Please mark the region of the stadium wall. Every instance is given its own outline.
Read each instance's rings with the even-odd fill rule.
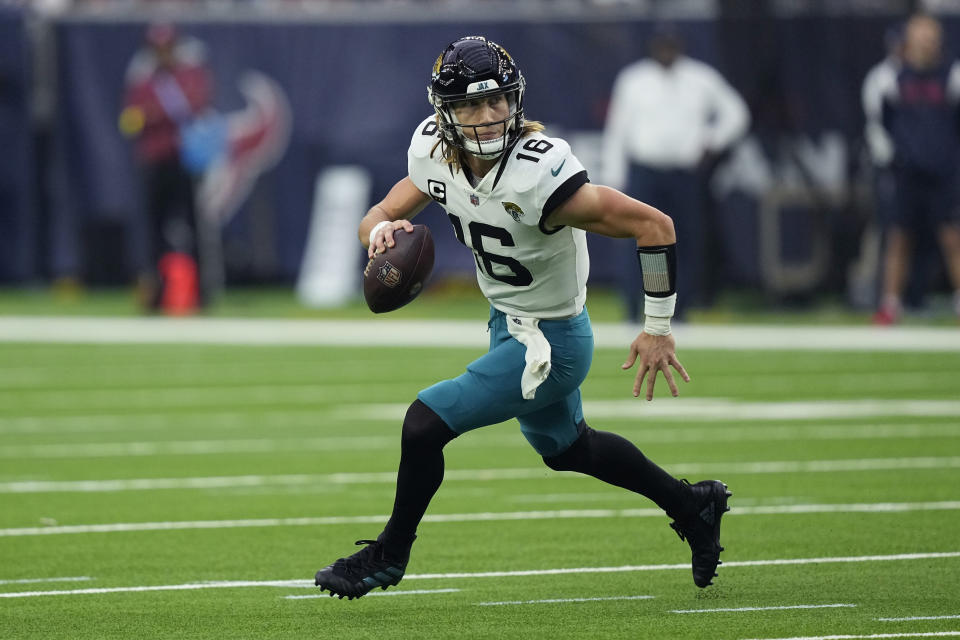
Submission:
[[[374,200],[406,173],[405,151],[415,125],[430,112],[425,96],[430,67],[442,45],[466,33],[483,33],[510,49],[528,78],[527,113],[570,141],[596,181],[603,179],[598,150],[611,85],[619,69],[644,54],[643,45],[656,22],[648,17],[601,16],[445,19],[334,19],[313,16],[286,20],[186,17],[182,31],[205,42],[216,82],[216,108],[226,114],[245,107],[238,83],[246,71],[257,70],[279,84],[291,105],[293,135],[277,165],[261,176],[245,204],[224,226],[224,253],[229,281],[294,281],[301,264],[318,174],[334,166],[361,166],[369,172]],[[828,277],[858,260],[861,239],[872,218],[868,193],[869,168],[861,140],[860,83],[868,68],[883,56],[883,34],[899,17],[888,15],[768,15],[761,11],[676,21],[690,54],[716,65],[746,97],[754,117],[750,135],[716,165],[709,184],[715,200],[709,229],[714,278],[728,283],[787,293],[821,290]],[[58,94],[46,188],[53,204],[39,227],[48,230],[42,239],[30,238],[39,216],[23,185],[31,151],[20,139],[9,147],[25,160],[0,164],[0,184],[19,183],[18,207],[4,208],[2,243],[17,250],[0,252],[0,281],[21,282],[40,275],[76,275],[94,281],[126,280],[142,265],[144,225],[131,146],[117,129],[125,66],[142,41],[145,19],[72,14],[54,22]],[[432,205],[422,217],[436,232],[439,276],[473,272],[473,258],[458,246],[441,211]],[[593,238],[593,280],[612,282],[626,255],[613,240]],[[17,68],[15,77],[27,78],[28,53],[5,44],[0,49],[0,63]],[[23,28],[23,19],[0,13],[0,30]],[[948,32],[958,36],[956,20],[947,20]]]

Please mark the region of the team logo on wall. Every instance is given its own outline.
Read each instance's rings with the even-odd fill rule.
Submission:
[[[437,181],[428,178],[428,191],[430,196],[437,202],[441,204],[446,204],[446,193],[445,182]]]
[[[246,106],[241,110],[215,115],[222,123],[222,146],[205,167],[198,189],[198,203],[204,215],[225,225],[245,202],[260,176],[273,167],[280,159],[288,147],[292,122],[291,110],[286,94],[277,82],[260,72],[248,71],[239,78],[239,89],[246,101]]]
[[[521,217],[525,214],[519,206],[514,203],[510,202],[502,202],[502,204],[507,213],[518,223],[521,221]]]
[[[389,262],[385,262],[383,266],[378,269],[377,278],[387,286],[392,288],[398,285],[402,277],[402,272]]]

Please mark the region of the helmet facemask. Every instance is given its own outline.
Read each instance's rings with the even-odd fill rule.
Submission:
[[[517,108],[522,90],[522,86],[510,91],[489,91],[482,94],[470,95],[462,100],[441,100],[441,106],[434,106],[439,117],[444,137],[448,143],[461,150],[483,159],[496,159],[515,141],[523,127],[523,113]],[[504,95],[508,113],[503,119],[469,124],[461,123],[457,115],[458,109],[463,103],[475,100],[488,100],[492,97]],[[499,127],[499,137],[489,138],[490,131],[485,131],[482,135],[480,129],[487,129]],[[481,135],[488,136],[485,140]]]

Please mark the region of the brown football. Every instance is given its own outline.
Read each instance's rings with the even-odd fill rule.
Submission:
[[[396,310],[413,300],[423,289],[432,271],[434,262],[434,245],[429,228],[423,224],[414,226],[412,232],[407,232],[402,229],[395,230],[393,236],[396,244],[369,260],[364,270],[363,286],[365,299],[368,306],[374,313],[382,313]]]

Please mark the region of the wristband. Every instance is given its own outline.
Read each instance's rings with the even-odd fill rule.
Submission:
[[[645,333],[652,336],[663,336],[670,335],[671,333],[670,319],[652,316],[646,316],[643,331]]]
[[[645,294],[644,305],[645,322],[643,331],[649,335],[663,336],[671,334],[670,318],[673,316],[676,302],[676,295],[675,293],[665,297],[655,297]]]
[[[384,227],[393,224],[389,221],[381,221],[374,226],[369,235],[369,245],[373,245],[375,237],[378,231]]]
[[[638,246],[636,250],[642,275],[644,293],[650,296],[660,298],[667,297],[676,292],[676,243],[668,245],[658,246]]]
[[[678,294],[674,293],[665,297],[655,297],[648,294],[644,296],[644,315],[670,319],[674,314],[677,295]]]

